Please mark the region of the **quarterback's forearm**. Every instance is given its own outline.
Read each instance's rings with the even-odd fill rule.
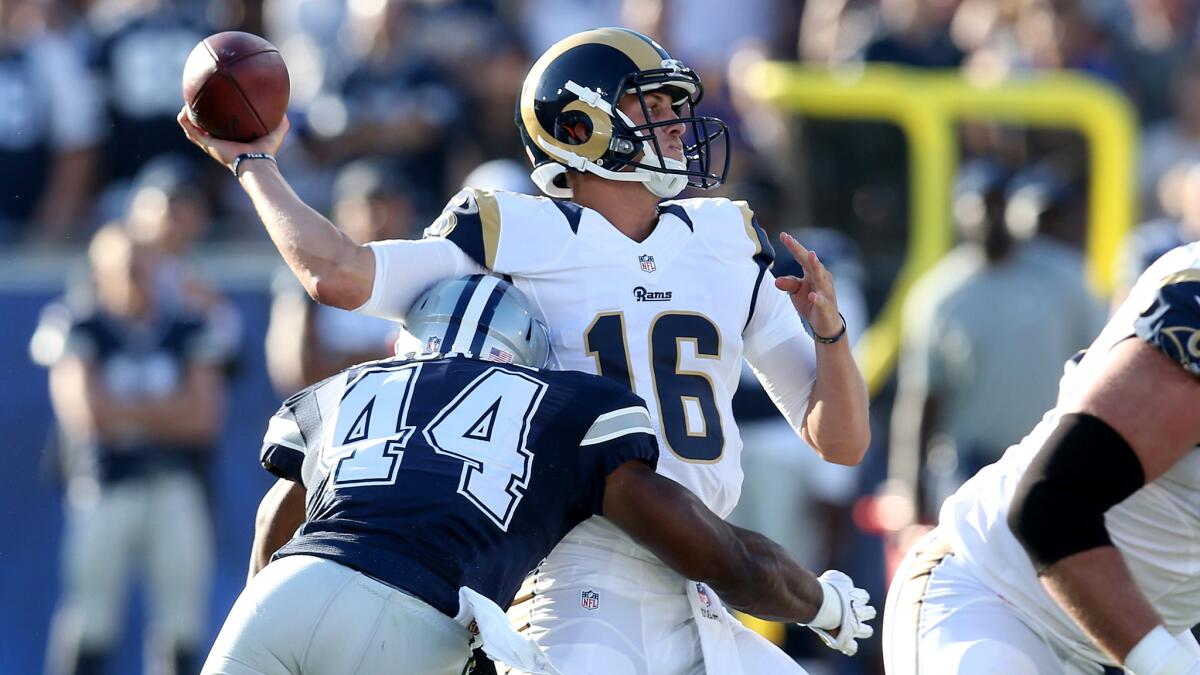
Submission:
[[[365,303],[370,296],[374,279],[375,258],[369,248],[356,244],[330,222],[303,202],[285,181],[274,162],[262,161],[247,161],[241,169],[240,183],[250,198],[269,235],[290,268],[313,299],[321,303],[345,309],[354,309]]]
[[[854,360],[848,340],[843,339],[835,344],[816,344],[816,374],[802,431],[805,440],[828,462],[854,466],[862,460],[867,450],[871,436],[868,417],[868,396],[865,382]]]
[[[1154,627],[1164,622],[1137,587],[1119,551],[1113,546],[1102,546],[1067,557],[1045,569],[1041,577],[1043,584],[1054,599],[1084,630],[1100,648],[1119,663],[1123,663],[1130,650]]]

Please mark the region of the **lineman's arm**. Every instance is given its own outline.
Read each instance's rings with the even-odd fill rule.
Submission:
[[[264,496],[257,510],[255,526],[255,532],[249,564],[248,581],[266,566],[275,552],[290,540],[305,518],[306,491],[303,485],[286,479],[279,479]]]
[[[1136,456],[1124,473],[1137,473],[1138,462],[1142,472],[1129,487],[1136,488],[1161,476],[1200,441],[1200,381],[1153,346],[1137,339],[1128,339],[1114,347],[1100,377],[1092,382],[1074,407],[1063,412],[1092,416],[1120,436]],[[1129,668],[1148,662],[1130,652],[1163,621],[1137,586],[1119,551],[1110,542],[1057,559],[1041,570],[1042,582],[1053,597],[1106,653]],[[1054,536],[1053,528],[1039,529],[1034,523],[1050,514],[1036,515],[1039,499],[1054,499],[1055,471],[1052,462],[1037,481],[1028,473],[1019,490],[1009,522],[1034,559],[1049,546],[1041,541]],[[1068,434],[1061,443],[1052,438],[1040,455],[1070,456],[1072,437]],[[1064,529],[1085,529],[1083,522],[1061,523],[1058,534],[1065,534]],[[1157,668],[1132,668],[1137,675],[1159,672]],[[1097,447],[1079,449],[1081,453],[1094,457]],[[1090,471],[1093,481],[1100,472]],[[1102,510],[1098,527],[1103,528]],[[1079,501],[1077,492],[1069,498]],[[1165,636],[1165,628],[1156,634]]]
[[[825,593],[816,577],[776,544],[762,535],[730,525],[719,518],[690,492],[678,484],[657,474],[642,461],[628,461],[607,476],[602,514],[684,577],[710,584],[729,606],[766,619],[806,623],[815,618]]]

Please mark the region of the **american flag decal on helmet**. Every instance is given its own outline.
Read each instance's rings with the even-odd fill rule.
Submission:
[[[491,346],[489,350],[486,360],[499,363],[510,364],[513,362],[514,355],[510,352]]]

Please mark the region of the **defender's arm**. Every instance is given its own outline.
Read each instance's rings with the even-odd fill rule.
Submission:
[[[622,465],[607,477],[603,503],[604,515],[682,575],[711,585],[728,605],[766,619],[807,623],[817,615],[825,594],[818,579],[780,547],[762,535],[730,525],[719,518],[690,492],[678,484],[657,474],[642,462],[632,461]]]
[[[289,541],[299,527],[305,520],[306,491],[303,485],[286,479],[279,479],[268,491],[261,501],[256,514],[255,532],[249,564],[248,581],[267,565],[276,551]]]

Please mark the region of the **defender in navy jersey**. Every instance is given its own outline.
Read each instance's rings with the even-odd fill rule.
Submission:
[[[356,366],[292,396],[271,420],[262,451],[262,465],[281,478],[293,504],[304,495],[305,523],[289,529],[284,510],[260,509],[260,528],[296,532],[247,586],[217,639],[203,673],[363,673],[384,672],[461,673],[470,659],[473,621],[488,655],[529,673],[560,673],[538,648],[512,631],[500,606],[510,605],[523,578],[575,525],[602,514],[696,583],[697,594],[707,594],[710,583],[728,603],[766,617],[815,622],[863,638],[872,632],[860,619],[874,615],[863,592],[838,572],[818,579],[762,536],[725,524],[685,488],[653,472],[659,452],[645,402],[617,382],[580,372],[543,370],[550,348],[546,329],[522,294],[498,277],[480,275],[440,283],[421,297],[410,311],[407,327],[422,352]],[[603,595],[581,596],[581,607],[603,605]],[[276,547],[259,536],[255,549]]]

